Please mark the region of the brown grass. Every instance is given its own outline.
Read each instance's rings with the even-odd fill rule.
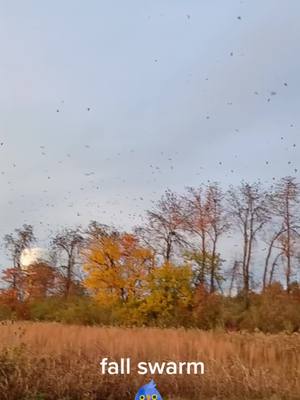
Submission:
[[[101,375],[98,363],[102,357],[118,360],[122,357],[131,357],[132,364],[136,365],[138,361],[153,361],[172,360],[176,361],[199,360],[205,362],[206,372],[201,376],[190,375],[176,376],[165,375],[154,377],[160,391],[165,399],[223,399],[231,400],[242,399],[300,399],[300,335],[229,334],[194,330],[156,329],[134,329],[69,326],[52,323],[3,323],[0,327],[0,400],[42,400],[47,399],[64,400],[133,399],[137,389],[151,377],[139,376],[133,371],[130,376],[121,376]]]

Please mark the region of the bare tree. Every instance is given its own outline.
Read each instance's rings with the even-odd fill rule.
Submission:
[[[204,186],[200,186],[196,189],[191,187],[187,188],[187,193],[184,197],[185,207],[187,210],[187,223],[186,228],[191,234],[200,238],[200,244],[196,244],[197,250],[194,250],[191,255],[197,263],[200,269],[199,274],[198,282],[201,286],[205,284],[205,277],[209,268],[208,269],[207,261],[210,257],[208,246],[209,233],[208,233],[210,226],[210,205],[207,199]]]
[[[232,267],[225,273],[230,283],[229,286],[229,296],[231,297],[233,294],[234,288],[238,294],[241,291],[243,279],[243,275],[241,272],[241,262],[237,260],[234,260]]]
[[[22,271],[21,266],[21,258],[23,251],[33,244],[36,240],[33,230],[33,227],[30,225],[24,224],[23,227],[15,230],[14,233],[5,235],[3,240],[4,246],[8,252],[12,262],[13,266],[10,270],[10,283],[11,287],[16,293],[19,300],[22,300],[23,296],[21,284],[20,280],[21,280]]]
[[[217,183],[213,183],[208,186],[207,191],[207,200],[209,209],[210,219],[210,228],[208,232],[212,245],[212,253],[210,269],[210,292],[213,293],[216,288],[216,279],[219,284],[216,268],[216,261],[219,257],[218,248],[219,241],[222,235],[228,231],[230,226],[223,202],[224,200],[224,195],[222,191]]]
[[[229,228],[228,220],[224,206],[224,194],[217,183],[212,183],[207,186],[203,185],[197,188],[188,188],[184,200],[186,211],[185,215],[187,220],[186,229],[193,235],[199,238],[200,242],[197,246],[199,250],[197,251],[198,257],[197,257],[200,268],[199,284],[204,284],[205,280],[205,275],[209,274],[209,285],[211,293],[215,292],[217,282],[219,286],[219,280],[220,276],[219,269],[221,259],[218,250],[218,246],[220,238]]]
[[[147,212],[147,220],[144,226],[135,228],[135,232],[145,244],[149,246],[159,255],[163,257],[164,261],[169,262],[174,254],[176,246],[183,246],[188,245],[184,234],[184,230],[186,223],[186,218],[183,212],[181,198],[174,193],[168,190],[161,199],[157,202],[156,207],[152,210]]]
[[[86,243],[88,244],[95,241],[100,241],[104,239],[105,238],[112,237],[116,237],[120,236],[120,232],[116,229],[112,227],[105,224],[102,224],[96,221],[91,221],[88,226],[82,233],[85,238]]]
[[[274,249],[279,249],[282,255],[282,251],[281,247],[278,247],[277,243],[282,235],[287,231],[282,227],[274,232],[273,235],[270,240],[267,246],[267,254],[266,254],[264,270],[263,277],[263,290],[265,290],[268,283],[268,276],[270,263],[272,260],[272,254],[274,251]],[[275,259],[277,263],[278,258],[276,254]],[[272,267],[271,272],[270,270],[270,275],[274,268]],[[273,219],[272,221],[272,225],[274,225]],[[273,266],[274,266],[274,259],[272,265]],[[272,280],[270,276],[269,281]]]
[[[277,240],[279,241],[282,252],[286,261],[285,272],[286,284],[286,288],[289,293],[290,290],[291,280],[293,272],[293,258],[295,257],[296,243],[297,239],[299,236],[299,216],[298,207],[299,203],[300,187],[298,182],[296,182],[295,178],[287,176],[281,179],[277,184],[271,198],[271,202],[273,213],[279,220],[282,227],[282,231]]]
[[[14,234],[8,234],[4,236],[4,246],[8,251],[12,261],[14,268],[21,268],[21,256],[24,250],[28,248],[32,244],[36,241],[33,230],[33,226],[24,224],[22,228],[15,230]]]
[[[80,228],[65,228],[60,232],[55,235],[52,239],[51,244],[52,250],[57,252],[62,258],[63,262],[60,268],[63,273],[64,281],[64,295],[66,298],[70,295],[72,287],[76,286],[76,277],[75,270],[78,259],[80,255],[81,247],[84,242],[84,238],[82,234]]]
[[[270,218],[270,213],[268,205],[268,196],[267,191],[263,190],[260,183],[255,183],[251,184],[244,182],[238,187],[236,188],[231,187],[228,193],[228,206],[230,215],[234,225],[242,235],[243,241],[242,258],[241,262],[243,278],[243,289],[245,297],[248,298],[250,288],[251,274],[251,264],[253,253],[253,247],[259,233]]]
[[[278,265],[278,260],[283,257],[283,253],[281,252],[282,253],[278,253],[274,259],[271,266],[270,272],[268,285],[271,285],[273,282],[274,275],[276,266]]]

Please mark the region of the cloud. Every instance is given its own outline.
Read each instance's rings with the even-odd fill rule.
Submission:
[[[36,247],[34,248],[28,248],[24,250],[21,256],[21,264],[23,268],[25,268],[37,262],[42,261],[49,261],[50,256],[48,250],[40,247]]]

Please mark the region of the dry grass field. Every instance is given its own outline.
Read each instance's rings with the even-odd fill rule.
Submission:
[[[52,323],[15,323],[5,322],[0,325],[0,398],[4,400],[72,400],[133,399],[137,389],[148,381],[149,376],[140,376],[133,370],[130,376],[101,375],[98,363],[102,357],[118,360],[122,357],[130,357],[134,366],[140,361],[161,361],[165,360],[190,361],[200,360],[205,363],[206,370],[204,375],[184,375],[178,376],[162,375],[154,377],[164,399],[212,399],[241,400],[264,399],[269,400],[300,399],[300,336],[296,335],[230,334],[192,330],[158,329],[134,329],[69,326]]]

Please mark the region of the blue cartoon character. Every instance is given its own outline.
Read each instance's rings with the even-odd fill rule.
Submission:
[[[156,388],[156,385],[154,381],[152,380],[150,380],[152,381],[140,388],[135,397],[135,400],[163,400],[160,394]]]

